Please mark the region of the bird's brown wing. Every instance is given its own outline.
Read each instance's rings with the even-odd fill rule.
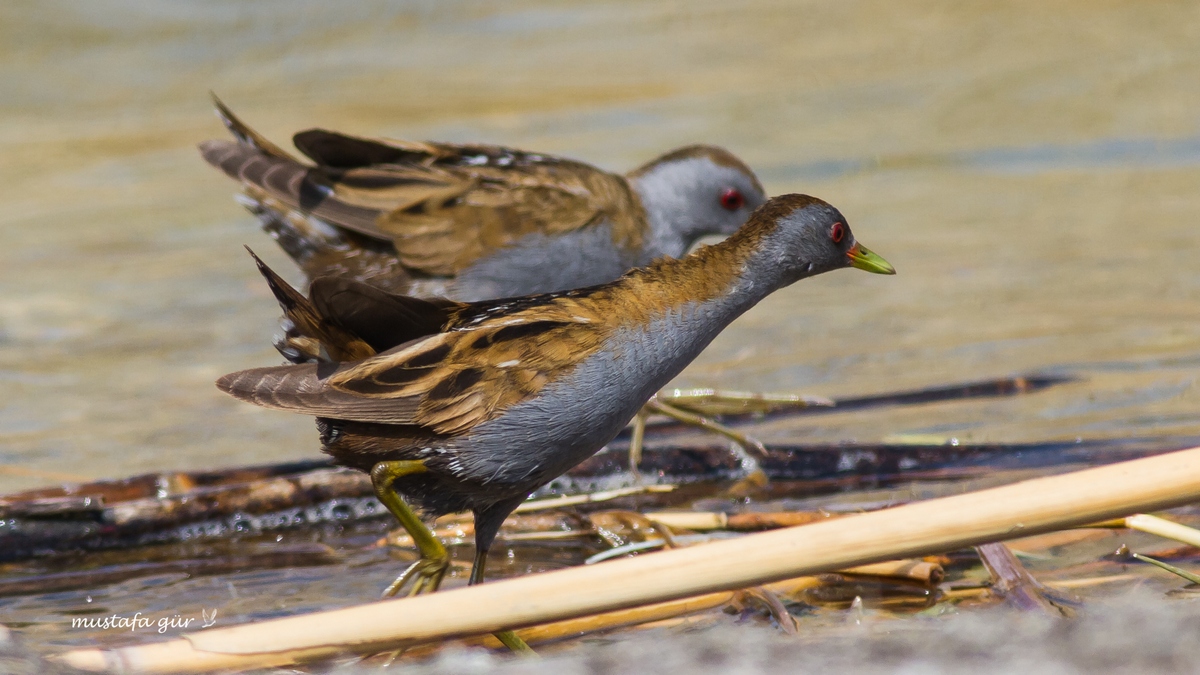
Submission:
[[[478,314],[461,327],[419,339],[364,360],[345,364],[310,364],[257,369],[227,375],[217,382],[219,387],[235,397],[272,408],[341,419],[399,425],[415,425],[441,435],[458,435],[499,414],[504,410],[537,394],[541,389],[599,350],[607,331],[605,321],[592,303],[572,297],[551,297],[545,303],[513,313]]]
[[[206,160],[233,178],[258,189],[287,208],[318,217],[330,223],[378,239],[392,241],[404,266],[433,276],[453,276],[479,258],[533,234],[561,234],[606,221],[612,224],[614,241],[625,248],[639,246],[645,229],[645,215],[624,178],[576,161],[489,145],[462,145],[361,138],[315,128],[295,135],[294,144],[317,165],[309,166],[263,138],[217,100],[217,112],[238,141],[208,141],[199,146]]]
[[[269,267],[247,245],[246,249],[252,257],[284,313],[286,331],[282,345],[277,344],[277,348],[290,358],[290,354],[302,355],[307,360],[326,360],[324,354],[334,361],[348,361],[366,359],[381,350],[359,337],[355,332],[324,312],[311,300],[295,289]]]
[[[362,138],[316,129],[297,134],[293,143],[319,165],[326,195],[311,211],[338,224],[375,236],[392,239],[403,265],[433,275],[452,276],[479,258],[531,234],[560,234],[605,221],[611,222],[618,245],[639,245],[646,221],[624,178],[579,162],[488,145],[459,145]],[[362,214],[373,212],[373,222],[363,223]]]
[[[424,299],[390,293],[360,281],[339,277],[320,277],[314,280],[307,298],[265,264],[250,248],[246,247],[284,312],[286,333],[277,347],[292,361],[358,361],[417,339],[437,334],[451,326],[468,305],[440,298]]]

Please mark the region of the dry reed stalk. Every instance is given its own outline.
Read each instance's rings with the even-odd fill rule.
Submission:
[[[1010,548],[1019,555],[1046,551],[1052,549],[1114,537],[1115,533],[1108,529],[1075,528],[1012,540],[1007,543]]]
[[[1196,547],[1200,547],[1200,530],[1154,516],[1146,514],[1135,514],[1124,519],[1124,523],[1127,528],[1153,534],[1187,544]]]
[[[728,514],[720,512],[662,511],[645,513],[647,518],[671,528],[698,531],[723,530],[740,531],[756,531],[782,528],[822,521],[836,516],[821,512],[780,512]]]
[[[530,627],[516,632],[529,644],[543,643],[587,633],[658,622],[726,606],[735,601],[739,591],[725,591],[649,605]],[[821,584],[817,577],[807,576],[764,585],[765,590],[785,598],[797,596],[805,590]],[[479,645],[499,650],[503,646],[493,635],[467,637],[462,643],[468,645]],[[405,656],[420,657],[438,650],[441,645],[422,645],[407,651]]]
[[[547,511],[537,510],[532,513],[517,513],[506,519],[499,534],[499,540],[508,542],[590,537],[598,537],[607,541],[642,540],[648,534],[662,535],[659,525],[637,512],[617,510],[599,511],[583,514],[572,511]],[[468,513],[466,518],[453,518],[445,517],[438,519],[434,533],[438,538],[449,542],[470,540],[474,534],[474,523]],[[399,547],[413,547],[413,540],[404,529],[396,529],[379,541],[377,545],[389,545]]]
[[[736,592],[726,591],[612,612],[588,616],[521,629],[516,633],[529,644],[538,644],[592,632],[607,630],[660,621],[726,606],[734,599]],[[503,646],[493,635],[467,637],[462,643],[468,645],[478,645],[498,649]],[[420,658],[439,650],[440,644],[419,645],[405,652],[405,656]]]
[[[86,670],[120,670],[131,673],[170,673],[257,667],[299,662],[350,651],[363,652],[527,626],[767,583],[772,581],[897,558],[942,551],[1045,532],[1139,512],[1169,508],[1200,500],[1200,447],[1182,451],[821,522],[585,567],[577,567],[431,594],[200,632],[166,642],[109,650],[79,649],[61,656],[69,664]]]
[[[944,575],[943,567],[939,564],[920,560],[904,559],[851,567],[836,571],[842,574],[874,576],[906,579],[935,584],[940,583]]]
[[[1052,588],[1066,590],[1080,588],[1084,588],[1111,583],[1141,580],[1142,576],[1135,574],[1117,574],[1098,577],[1092,577],[1076,579],[1048,580],[1045,585]]]
[[[568,495],[528,501],[517,507],[515,513],[525,513],[538,510],[553,509],[609,501],[622,497],[643,494],[669,493],[677,488],[673,485],[645,485],[628,487],[579,495]]]
[[[943,591],[941,598],[944,601],[954,601],[983,598],[988,597],[990,592],[988,587],[983,586],[976,587],[953,589]]]
[[[506,521],[500,533],[499,541],[506,542],[535,541],[600,536],[603,528],[613,529],[611,522],[643,517],[652,524],[666,525],[670,528],[691,529],[683,523],[712,524],[719,517],[723,521],[727,518],[726,514],[717,512],[694,512],[701,518],[691,519],[691,512],[677,512],[686,518],[660,518],[662,512],[640,515],[635,512],[619,511],[601,511],[574,517],[576,529],[561,529],[569,524],[564,517],[542,513],[513,515]],[[920,560],[905,559],[843,569],[836,572],[845,574],[875,576],[907,579],[939,584],[944,574],[942,564]],[[466,541],[475,533],[471,522],[457,522],[435,529],[433,534],[443,541]],[[412,537],[402,530],[395,530],[378,544],[405,548],[413,546]],[[828,517],[819,513],[771,513],[769,522],[788,522],[788,516],[799,516],[796,521],[805,523],[811,515],[823,520]],[[708,531],[720,528],[694,528]],[[676,512],[667,512],[674,517]]]

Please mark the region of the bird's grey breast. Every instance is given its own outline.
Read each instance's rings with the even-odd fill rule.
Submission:
[[[704,305],[687,304],[646,325],[625,327],[612,334],[605,347],[580,363],[566,375],[545,386],[537,395],[509,408],[501,416],[475,428],[468,438],[458,441],[457,459],[464,473],[478,480],[518,485],[523,490],[533,490],[595,453],[616,435],[648,399],[690,363],[725,325]],[[500,455],[500,447],[511,451]]]
[[[571,232],[553,235],[538,233],[527,235],[514,244],[482,257],[461,272],[451,285],[450,297],[457,300],[471,301],[560,291],[606,283],[614,280],[639,262],[633,254],[617,247],[613,240],[611,224],[606,222],[587,226]]]

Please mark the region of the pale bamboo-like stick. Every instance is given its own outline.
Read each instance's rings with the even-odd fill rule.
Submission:
[[[699,532],[726,529],[728,525],[728,514],[720,512],[677,511],[667,511],[663,512],[649,512],[644,515],[650,520],[673,529],[685,529]]]
[[[1184,543],[1196,547],[1200,547],[1200,530],[1196,529],[1158,517],[1146,514],[1135,514],[1124,519],[1125,526],[1132,529],[1156,535]]]
[[[554,509],[613,500],[622,497],[643,494],[666,493],[676,489],[675,485],[645,485],[617,488],[612,490],[576,495],[566,495],[524,502],[516,508],[515,513],[525,513],[538,510]]]
[[[119,669],[134,673],[178,673],[292,663],[351,650],[363,652],[532,625],[749,586],[841,568],[1014,538],[1140,512],[1169,508],[1200,500],[1200,447],[1182,451],[806,525],[584,567],[577,567],[414,597],[194,633],[178,640],[106,651],[94,649],[75,650],[62,656],[70,665],[91,670]]]
[[[646,518],[675,529],[686,529],[696,531],[720,530],[753,531],[782,528],[826,520],[837,516],[815,512],[783,512],[727,514],[720,512],[661,511],[645,513]]]
[[[939,583],[944,573],[941,565],[918,560],[905,559],[854,567],[836,571],[847,574],[902,578],[934,583]],[[507,521],[505,528],[501,530],[499,540],[504,542],[541,541],[595,536],[595,531],[586,529],[572,530],[539,530],[519,532],[507,531],[509,526],[519,523],[526,526],[557,527],[562,521],[544,518],[540,523],[527,516],[519,515]],[[658,524],[666,524],[673,528],[708,530],[719,529],[714,527],[688,527],[682,523],[709,525],[716,522],[716,516],[725,521],[726,514],[717,512],[672,512],[666,523],[660,517],[662,513],[647,514],[647,518]],[[473,523],[456,523],[433,530],[436,537],[444,541],[466,539],[474,534]],[[380,542],[399,547],[413,547],[412,537],[402,530],[396,530]],[[792,514],[782,512],[771,514],[773,522],[785,521],[794,514],[799,522],[809,522],[814,514],[802,513]],[[660,539],[629,545],[634,547],[647,548],[641,544],[665,543]],[[616,552],[622,556],[629,551]],[[593,518],[607,512],[598,512]],[[675,514],[686,517],[674,518]],[[756,524],[752,529],[759,529]]]
[[[944,575],[943,567],[939,564],[910,559],[896,560],[850,567],[836,571],[843,574],[862,575],[908,579],[930,583],[940,583]]]
[[[535,626],[517,631],[518,635],[530,645],[587,633],[655,622],[726,606],[737,598],[737,591],[725,591],[660,603]],[[808,576],[769,584],[762,588],[782,597],[791,597],[808,588],[819,586],[822,582],[816,577]],[[469,637],[464,643],[498,649],[503,646],[498,639],[491,635]],[[406,652],[406,656],[419,657],[436,650],[436,644],[427,647],[418,647]]]
[[[1075,579],[1065,579],[1048,581],[1044,584],[1055,589],[1062,589],[1066,590],[1079,588],[1083,588],[1110,583],[1129,581],[1134,581],[1144,578],[1136,574],[1116,574],[1099,577],[1091,577]]]

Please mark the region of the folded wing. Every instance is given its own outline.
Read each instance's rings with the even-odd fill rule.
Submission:
[[[432,276],[453,276],[476,260],[532,234],[558,234],[608,221],[619,246],[638,246],[645,226],[645,216],[624,179],[581,162],[494,146],[426,143],[356,137],[315,128],[295,135],[294,145],[317,164],[309,166],[258,135],[218,101],[216,109],[238,141],[209,141],[200,146],[205,159],[231,177],[264,192],[279,204],[364,235],[393,243],[404,266]]]
[[[217,387],[240,399],[266,407],[324,417],[396,425],[415,425],[444,436],[462,433],[537,393],[542,387],[565,374],[601,347],[607,318],[596,312],[588,296],[572,292],[514,301],[469,304],[415,299],[386,293],[355,281],[318,279],[313,285],[312,298],[305,298],[259,261],[262,271],[301,338],[317,342],[323,354],[363,355],[343,363],[317,357],[322,362],[246,370],[221,377]]]

